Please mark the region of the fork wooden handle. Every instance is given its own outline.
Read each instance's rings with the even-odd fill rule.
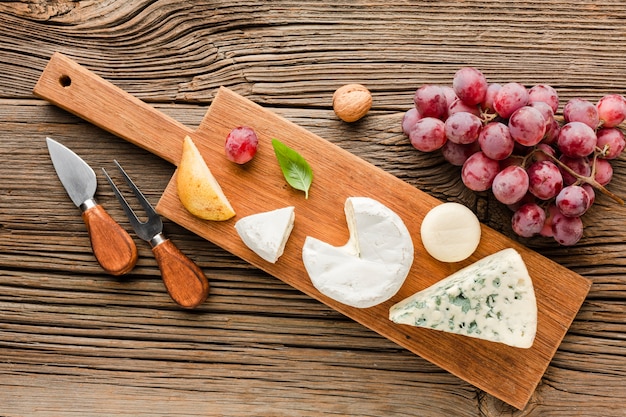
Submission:
[[[163,281],[168,292],[171,297],[176,303],[185,308],[194,308],[204,302],[208,296],[209,290],[209,283],[203,271],[190,259],[185,255],[168,239],[152,248],[153,253],[161,271]]]
[[[98,204],[82,212],[82,218],[86,225],[94,255],[103,269],[110,274],[116,276],[125,274],[131,271],[134,267],[138,258],[138,254],[136,246],[133,240],[130,236],[106,211],[101,205]]]

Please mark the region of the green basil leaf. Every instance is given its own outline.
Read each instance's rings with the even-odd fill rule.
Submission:
[[[307,161],[296,151],[283,143],[277,139],[272,139],[272,143],[279,165],[288,184],[295,189],[305,192],[305,196],[308,200],[308,192],[313,180],[313,173],[311,168]]]

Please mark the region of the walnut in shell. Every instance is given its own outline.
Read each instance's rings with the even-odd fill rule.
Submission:
[[[365,116],[372,106],[372,96],[369,90],[361,84],[348,84],[337,89],[333,95],[333,109],[336,115],[345,122],[354,122]]]

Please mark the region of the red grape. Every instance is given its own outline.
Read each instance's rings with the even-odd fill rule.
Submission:
[[[555,200],[556,205],[562,214],[568,217],[579,217],[583,215],[590,206],[590,199],[588,193],[582,186],[574,185],[570,185],[565,187],[560,191]]]
[[[422,117],[431,117],[441,119],[445,118],[447,114],[447,108],[448,106],[445,93],[442,87],[434,85],[424,85],[417,90],[414,96],[414,102],[415,106]]]
[[[488,84],[488,86],[485,97],[483,104],[482,102],[482,107],[486,110],[490,110],[495,111],[493,105],[494,100],[497,93],[501,88],[501,84],[495,83],[490,83],[492,84]]]
[[[513,204],[518,202],[527,194],[529,187],[529,178],[525,169],[520,166],[508,166],[497,174],[494,179],[492,185],[492,191],[496,199],[504,204]]]
[[[514,155],[509,156],[509,157],[499,161],[500,165],[500,170],[501,170],[509,166],[523,166],[525,160],[518,155],[512,154]]]
[[[443,92],[446,99],[446,104],[449,108],[456,100],[457,102],[458,98],[452,87],[448,86],[441,86],[441,88]]]
[[[515,212],[512,217],[511,223],[513,231],[518,235],[524,237],[531,237],[541,232],[546,220],[546,213],[540,206],[535,203],[528,203],[523,205],[518,209]]]
[[[540,111],[541,114],[546,122],[546,126],[548,126],[554,118],[554,112],[550,106],[550,105],[546,103],[541,101],[536,101],[538,102],[533,102],[528,104],[528,106],[536,109]]]
[[[461,176],[463,183],[470,189],[474,191],[484,191],[490,188],[495,177],[499,171],[499,162],[489,158],[484,153],[479,151],[471,155],[465,162],[462,167]]]
[[[454,76],[452,86],[458,98],[468,105],[476,105],[484,101],[487,90],[488,84],[485,76],[477,69],[470,67],[465,67],[458,70]]]
[[[536,147],[537,152],[534,153],[532,159],[534,161],[550,161],[553,159],[549,156],[556,157],[556,152],[553,147],[549,145],[544,143],[539,143]]]
[[[554,144],[558,140],[558,136],[560,132],[561,127],[557,120],[553,118],[546,127],[546,132],[542,141],[547,144]]]
[[[608,160],[599,158],[595,160],[595,174],[594,178],[599,184],[604,186],[608,184],[612,178],[613,174],[613,170],[612,166]]]
[[[539,84],[529,89],[529,103],[543,102],[549,105],[552,109],[555,114],[558,110],[559,104],[559,99],[557,91],[552,87],[546,84]]]
[[[544,135],[541,141],[544,143],[551,144],[557,139],[560,126],[557,120],[555,119],[553,110],[547,103],[540,101],[535,101],[537,102],[530,103],[529,106],[539,110],[543,117],[545,121],[545,125],[546,127]]]
[[[556,196],[561,190],[563,186],[563,177],[558,167],[552,161],[540,161],[532,163],[528,168],[527,171],[529,178],[529,191],[538,198],[544,200],[548,200]]]
[[[404,134],[408,136],[416,123],[421,117],[416,107],[412,107],[412,108],[405,112],[402,121],[402,129]]]
[[[512,154],[514,146],[514,141],[510,134],[508,126],[499,122],[490,122],[482,129],[478,137],[478,142],[481,149],[487,157],[496,160],[503,160],[507,158]]]
[[[505,205],[513,212],[517,211],[520,207],[526,204],[535,203],[536,203],[536,197],[531,194],[531,193],[527,192],[518,202],[511,204]]]
[[[543,227],[539,233],[541,236],[548,237],[553,237],[552,224],[555,215],[560,212],[554,203],[550,203],[544,211],[546,216]]]
[[[460,99],[456,98],[448,107],[448,116],[457,113],[462,112],[466,112],[480,117],[480,108],[475,105],[469,105],[465,103]]]
[[[596,129],[599,123],[599,118],[596,106],[588,100],[580,99],[571,99],[565,104],[563,111],[563,115],[566,122],[582,122],[594,130]]]
[[[570,246],[575,244],[579,241],[583,234],[583,224],[580,217],[568,217],[560,213],[556,213],[552,219],[552,233],[555,240],[562,245],[566,246]]]
[[[424,152],[431,152],[441,148],[446,141],[446,138],[444,128],[444,124],[441,120],[431,117],[424,117],[416,122],[409,134],[409,138],[412,145],[417,149]]]
[[[442,155],[446,161],[455,166],[462,166],[469,157],[480,150],[478,143],[476,142],[469,144],[458,144],[448,140],[445,143],[441,149]]]
[[[539,143],[545,134],[546,128],[546,121],[539,110],[533,107],[527,106],[523,106],[513,112],[509,119],[509,128],[511,135],[516,142],[524,146],[533,146]]]
[[[596,132],[597,140],[597,147],[602,150],[601,158],[609,159],[614,159],[620,155],[626,146],[626,141],[623,132],[616,128],[601,128]]]
[[[445,120],[445,132],[447,139],[455,143],[462,144],[468,144],[473,142],[477,139],[482,126],[481,118],[473,114],[465,112],[459,112],[451,115]]]
[[[565,155],[561,155],[558,160],[577,174],[583,177],[588,177],[591,173],[591,166],[588,157],[576,158],[572,158]],[[569,185],[575,183],[578,179],[564,169],[561,170],[563,178],[564,184]]]
[[[503,118],[509,118],[513,112],[519,108],[524,106],[528,103],[529,97],[528,91],[522,84],[511,82],[503,85],[496,94],[493,103],[494,110]]]
[[[623,96],[616,94],[611,94],[601,98],[596,105],[599,117],[602,122],[604,127],[614,127],[623,122],[626,117],[626,100]]]
[[[583,122],[574,121],[566,124],[561,128],[557,141],[558,147],[563,154],[572,157],[584,157],[590,155],[595,149],[597,142],[597,138],[594,130]]]
[[[585,189],[589,197],[589,204],[590,206],[594,204],[595,200],[595,192],[593,186],[587,183],[586,183],[581,186]]]
[[[258,138],[255,132],[251,127],[241,126],[233,129],[227,136],[225,143],[225,151],[226,155],[229,160],[238,164],[244,164],[251,160],[257,152],[258,142]]]

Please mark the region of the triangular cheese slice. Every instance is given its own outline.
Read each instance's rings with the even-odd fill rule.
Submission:
[[[537,307],[533,284],[523,260],[516,250],[509,248],[486,257],[396,304],[390,308],[390,320],[396,323],[428,328],[501,343],[516,347],[527,348],[532,346],[536,334],[537,324]]]
[[[262,258],[268,262],[275,263],[283,253],[285,246],[293,228],[295,219],[295,210],[293,206],[283,208],[271,211],[254,214],[242,218],[236,222],[235,227],[243,242],[253,251]]]

